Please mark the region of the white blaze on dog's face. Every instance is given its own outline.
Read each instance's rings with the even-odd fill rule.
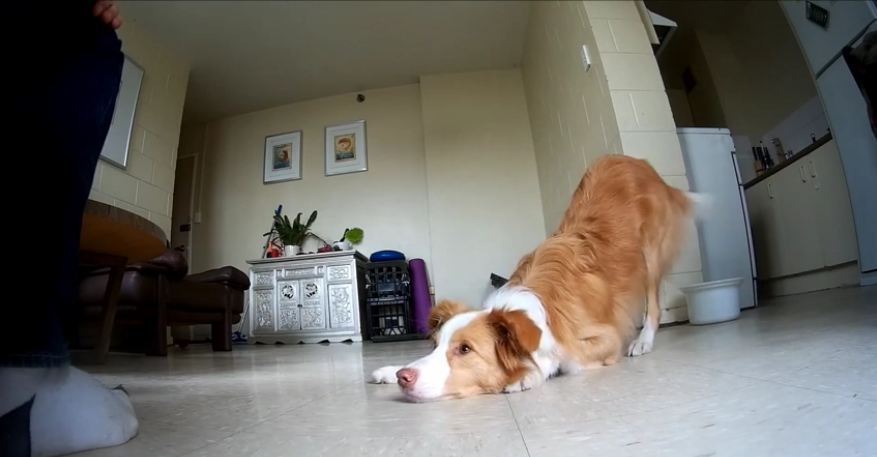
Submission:
[[[538,348],[541,332],[523,311],[511,311],[499,309],[479,311],[470,311],[459,302],[443,301],[432,310],[429,321],[436,347],[432,353],[408,365],[397,373],[398,383],[409,400],[424,401],[446,398],[458,398],[483,393],[499,393],[508,385],[518,380],[534,367],[531,354]]]

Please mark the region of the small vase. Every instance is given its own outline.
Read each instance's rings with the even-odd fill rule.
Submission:
[[[342,241],[338,241],[334,243],[335,247],[336,247],[343,251],[347,251],[352,249],[352,246],[350,242],[346,240]]]
[[[290,257],[298,255],[300,251],[300,246],[294,245],[285,245],[284,248],[284,252],[285,256]]]

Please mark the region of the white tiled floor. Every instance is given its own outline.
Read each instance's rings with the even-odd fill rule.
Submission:
[[[108,384],[123,383],[130,393],[141,422],[141,434],[127,445],[81,454],[91,456],[304,456],[407,455],[418,457],[468,455],[513,456],[593,455],[670,456],[877,456],[877,287],[827,291],[776,299],[730,323],[699,327],[684,325],[660,330],[654,353],[574,377],[560,377],[533,391],[424,404],[403,403],[395,386],[365,384],[365,375],[381,365],[405,363],[429,351],[426,342],[236,347],[233,353],[212,354],[207,347],[175,351],[167,359],[113,354],[108,365],[86,368]]]

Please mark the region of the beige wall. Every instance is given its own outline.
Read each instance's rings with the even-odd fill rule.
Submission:
[[[178,158],[191,157],[195,157],[195,170],[193,174],[194,183],[192,215],[194,220],[198,219],[202,201],[201,197],[203,190],[203,162],[206,134],[206,124],[184,124],[181,129],[178,151]],[[191,228],[193,232],[198,230],[200,227],[193,224]],[[178,222],[174,220],[174,225]]]
[[[172,48],[161,43],[145,33],[134,23],[127,23],[117,32],[123,43],[123,52],[145,69],[137,105],[129,148],[127,168],[123,170],[103,161],[99,161],[89,198],[131,211],[152,221],[169,236],[171,227],[171,211],[177,148],[180,135],[180,126],[188,79],[188,64],[175,55]]]
[[[691,122],[685,126],[708,127],[727,127],[723,107],[710,68],[696,35],[695,31],[683,28],[673,36],[665,51],[660,58],[659,65],[665,86],[671,91],[675,91],[677,101],[682,97],[687,98]],[[696,82],[690,92],[686,93],[683,84],[682,73],[689,68]],[[674,117],[680,127],[679,118],[686,119],[687,113],[683,110],[676,110],[686,105],[682,103],[674,103],[672,105]]]
[[[525,46],[522,69],[537,164],[546,232],[550,233],[556,228],[589,161],[605,154],[621,152],[620,137],[613,109],[601,56],[598,51],[593,29],[589,26],[584,2],[532,2]],[[584,72],[580,54],[582,44],[587,44],[593,61],[590,71]]]
[[[629,1],[605,1],[601,2],[586,2],[586,10],[595,34],[601,58],[605,64],[606,76],[621,140],[622,154],[647,160],[669,185],[688,191],[688,182],[681,150],[669,101],[656,60],[635,4]],[[689,236],[671,273],[665,280],[661,290],[663,312],[662,323],[688,319],[684,297],[677,287],[702,281],[699,247],[696,231],[693,222],[689,227]]]
[[[246,260],[259,257],[274,207],[283,203],[285,213],[320,211],[313,231],[327,238],[338,238],[346,226],[361,226],[366,232],[365,242],[358,248],[365,254],[381,249],[398,249],[410,257],[426,259],[437,297],[453,297],[478,305],[489,288],[489,273],[510,274],[519,258],[544,238],[545,234],[525,99],[519,70],[494,71],[423,76],[420,84],[364,92],[367,101],[357,104],[354,93],[303,102],[219,120],[204,126],[186,126],[180,148],[182,154],[200,154],[200,195],[196,193],[195,211],[203,218],[193,225],[193,271],[229,264],[247,270]],[[368,172],[324,177],[323,138],[324,126],[356,119],[367,120]],[[303,180],[262,185],[262,151],[265,135],[292,130],[303,130]]]
[[[178,150],[178,158],[200,155],[203,151],[204,147],[204,139],[206,124],[184,124],[181,129]]]
[[[672,89],[668,87],[667,89],[667,93],[674,119],[676,123],[677,127],[692,127],[695,125],[688,98],[684,90],[680,89]]]
[[[727,127],[735,134],[747,136],[756,141],[794,111],[816,96],[814,83],[794,36],[777,2],[773,1],[751,1],[742,4],[736,14],[720,26],[704,12],[702,16],[693,14],[686,24],[680,24],[680,34],[671,40],[680,40],[668,48],[669,53],[661,58],[661,67],[668,87],[681,88],[681,71],[689,64],[694,71],[699,85],[688,97],[696,126]],[[676,2],[681,9],[688,9],[686,2]]]
[[[533,4],[525,50],[523,70],[540,178],[547,229],[553,231],[587,164],[605,154],[620,153],[648,160],[669,184],[687,190],[688,186],[684,164],[669,101],[645,29],[634,2],[602,1],[598,2],[537,2]],[[697,237],[692,223],[690,240],[662,289],[664,314],[661,320],[665,322],[683,320],[688,316],[678,286],[702,281]],[[589,48],[592,61],[591,71],[585,71],[579,53],[583,43]]]
[[[489,276],[492,272],[508,277],[520,258],[535,247],[545,236],[542,208],[526,102],[519,69],[421,76],[421,92],[434,282],[437,297],[460,299],[477,306],[490,289]]]
[[[426,202],[426,178],[421,121],[420,91],[417,84],[364,92],[367,101],[357,104],[354,93],[291,104],[215,121],[206,126],[200,201],[196,206],[202,217],[201,223],[195,223],[193,248],[196,271],[223,265],[233,265],[247,272],[246,260],[260,257],[264,239],[261,235],[270,229],[272,213],[278,204],[283,204],[285,214],[320,212],[312,231],[330,240],[340,238],[345,227],[358,226],[365,230],[365,239],[358,249],[367,254],[380,249],[395,249],[403,252],[410,258],[423,258],[430,264],[428,216]],[[368,172],[326,177],[324,173],[324,126],[360,119],[366,120]],[[263,152],[265,137],[273,133],[302,130],[302,180],[263,185]],[[313,243],[305,249],[315,250]]]
[[[667,96],[635,6],[626,2],[533,2],[522,69],[422,76],[420,84],[366,92],[367,102],[357,105],[352,94],[303,102],[215,121],[201,129],[204,135],[200,205],[195,204],[204,219],[194,228],[196,270],[228,264],[246,268],[245,260],[259,256],[272,210],[282,202],[287,212],[321,210],[315,231],[336,238],[345,226],[358,225],[367,230],[362,252],[391,247],[428,261],[437,297],[452,297],[478,304],[489,289],[489,273],[510,274],[519,258],[542,240],[557,224],[588,162],[608,153],[623,153],[648,159],[671,184],[687,189],[687,180]],[[355,119],[368,121],[369,172],[331,177],[323,176],[323,126]],[[270,185],[261,184],[262,147],[266,134],[299,129],[304,131],[304,180]],[[677,285],[701,281],[696,235],[663,289],[666,321],[685,319],[685,309]],[[589,73],[583,70],[579,51],[583,42],[590,48],[593,64]],[[191,142],[197,151],[197,134],[193,132]]]

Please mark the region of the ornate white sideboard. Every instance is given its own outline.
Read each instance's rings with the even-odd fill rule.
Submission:
[[[357,251],[340,251],[278,258],[249,260],[251,285],[249,292],[249,342],[273,343],[280,342],[285,344],[354,341],[362,341],[360,315],[361,299],[364,295],[364,277],[367,258]]]

